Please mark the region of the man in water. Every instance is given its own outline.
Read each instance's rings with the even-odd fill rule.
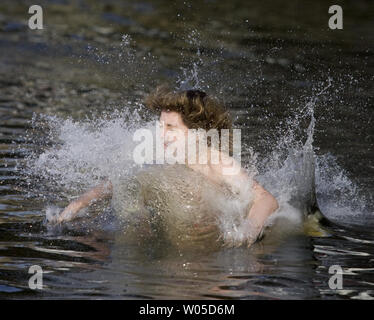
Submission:
[[[175,92],[161,86],[146,98],[145,104],[149,109],[159,112],[162,128],[161,132],[164,143],[165,150],[172,144],[178,142],[178,134],[182,134],[184,138],[188,137],[189,129],[203,129],[207,131],[211,129],[223,130],[232,129],[231,118],[222,105],[202,91],[198,90],[191,90]],[[252,205],[248,209],[247,218],[240,231],[245,233],[244,240],[234,245],[246,244],[250,246],[258,239],[265,225],[267,218],[279,207],[276,198],[254,180],[251,180],[246,171],[226,152],[218,148],[218,163],[212,160],[211,153],[213,146],[208,146],[207,161],[186,161],[185,165],[219,186],[228,186],[235,192],[241,192],[243,185],[252,185],[251,194],[247,196],[253,198]],[[58,223],[71,220],[76,217],[79,211],[97,200],[111,197],[113,193],[113,184],[108,180],[90,190],[68,205],[57,218]],[[231,174],[226,172],[236,166],[240,169]]]

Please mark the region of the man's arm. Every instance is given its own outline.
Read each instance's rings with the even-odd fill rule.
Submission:
[[[278,202],[275,197],[254,180],[252,189],[254,193],[254,197],[253,204],[250,209],[247,217],[249,218],[251,228],[250,233],[250,239],[248,239],[248,247],[256,240],[263,228],[267,219],[273,212],[279,208]]]
[[[109,197],[112,195],[112,183],[108,180],[107,180],[90,190],[85,193],[77,199],[72,202],[63,210],[61,214],[57,218],[55,222],[60,223],[64,221],[68,221],[74,219],[80,210],[88,206],[95,201]]]
[[[253,180],[252,188],[253,196],[253,203],[248,213],[247,219],[242,227],[240,232],[245,234],[247,245],[250,246],[254,243],[262,231],[267,219],[279,206],[275,197],[258,183],[257,181]],[[220,164],[211,166],[217,173],[219,172],[224,181],[240,192],[246,189],[245,186],[252,183],[247,173],[235,159],[223,153],[220,154],[222,160]],[[232,173],[234,174],[225,174],[225,172]],[[230,169],[236,169],[234,170],[228,170]]]
[[[241,186],[240,192],[246,191],[245,185],[252,185],[253,200],[246,219],[240,229],[243,234],[243,242],[245,241],[249,247],[257,240],[262,231],[268,217],[279,208],[278,202],[275,197],[256,181],[250,179],[247,173],[244,169],[241,169],[239,174],[231,177],[231,181],[234,181],[237,189]]]

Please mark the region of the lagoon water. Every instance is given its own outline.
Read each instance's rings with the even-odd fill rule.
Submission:
[[[328,30],[328,9],[323,0],[301,5],[286,5],[280,1],[262,1],[259,5],[242,1],[221,2],[217,1],[174,3],[159,0],[151,2],[82,0],[76,4],[69,1],[40,1],[45,8],[45,30],[31,30],[26,27],[27,2],[1,1],[0,10],[0,297],[28,299],[50,298],[193,299],[374,299],[374,221],[373,42],[373,4],[365,0],[344,5],[344,31]],[[239,233],[235,219],[248,202],[215,194],[214,203],[224,216],[215,227],[200,233],[195,245],[186,247],[182,243],[190,243],[189,220],[196,220],[209,226],[216,217],[203,215],[199,201],[177,198],[184,193],[161,182],[174,180],[178,173],[160,175],[160,171],[142,171],[132,163],[133,132],[140,127],[153,127],[155,117],[144,109],[141,99],[161,81],[182,89],[196,87],[215,95],[229,107],[236,128],[242,129],[242,161],[248,172],[274,194],[282,207],[272,220],[263,240],[248,249],[224,247],[211,240],[231,232]],[[116,186],[113,199],[98,203],[83,212],[79,219],[56,229],[46,222],[46,218],[59,212],[70,200],[109,176]],[[171,221],[167,232],[155,220],[153,236],[128,237],[123,231],[128,224],[128,216],[135,212],[138,220],[129,220],[139,226],[144,222],[135,193],[136,182],[145,185],[145,214],[154,214],[155,203],[160,200],[158,209]],[[44,290],[31,290],[28,286],[28,267],[39,264],[44,270]],[[329,267],[338,264],[343,268],[343,290],[333,290],[328,287]],[[303,220],[314,192],[323,217],[319,222],[315,215]],[[208,189],[201,182],[193,191],[195,196]],[[184,183],[191,188],[194,178],[190,176]],[[207,199],[214,199],[208,191]]]

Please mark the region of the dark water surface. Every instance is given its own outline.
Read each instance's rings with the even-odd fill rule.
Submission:
[[[0,2],[0,298],[92,298],[287,299],[374,299],[374,129],[374,4],[368,0],[340,2],[344,11],[344,30],[329,30],[327,24],[329,16],[326,1],[202,1],[179,3],[168,1],[38,1],[43,6],[45,30],[30,30],[27,26],[28,8],[33,2],[8,1]],[[78,119],[129,106],[140,99],[160,81],[176,83],[181,87],[195,85],[219,96],[230,108],[246,142],[264,158],[277,144],[287,119],[316,97],[314,112],[316,120],[313,145],[320,160],[327,155],[334,156],[334,162],[320,162],[326,175],[317,181],[317,197],[322,211],[331,222],[328,237],[295,235],[280,243],[261,243],[251,248],[224,249],[211,252],[177,252],[155,244],[144,247],[123,243],[120,232],[108,226],[104,229],[93,227],[50,231],[44,223],[46,203],[64,206],[67,202],[32,181],[25,180],[20,169],[26,155],[41,146],[37,136],[25,137],[33,112]],[[40,291],[28,288],[28,267],[39,264],[44,270],[44,289]],[[340,265],[344,271],[343,289],[335,291],[328,288],[330,265]]]

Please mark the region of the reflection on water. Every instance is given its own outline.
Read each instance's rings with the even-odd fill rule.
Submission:
[[[367,292],[372,270],[364,265],[368,257],[372,256],[372,246],[363,244],[353,245],[351,241],[337,236],[312,240],[304,236],[291,237],[284,243],[259,243],[250,250],[243,248],[227,249],[210,252],[174,251],[157,245],[139,246],[122,242],[119,234],[100,232],[93,232],[88,235],[67,235],[50,237],[41,230],[31,233],[27,232],[33,228],[37,229],[37,224],[27,226],[25,234],[20,233],[20,238],[7,241],[7,246],[2,248],[1,271],[1,278],[8,281],[1,287],[2,297],[23,297],[86,298],[90,297],[113,298],[151,298],[169,299],[177,297],[189,299],[219,298],[228,299],[238,298],[245,299],[294,299],[328,297],[338,297],[326,287],[329,275],[326,269],[332,264],[339,264],[345,267],[344,280],[349,290],[339,292],[342,296],[357,297],[362,292]],[[45,272],[43,292],[35,292],[26,287],[28,276],[25,272],[29,265],[39,263]],[[8,223],[7,230],[11,229],[12,225]],[[349,268],[354,263],[358,268]],[[350,250],[345,249],[348,243]]]
[[[33,32],[26,27],[25,16],[29,2],[1,1],[0,9],[0,298],[133,298],[318,299],[369,299],[374,297],[373,200],[374,180],[372,116],[373,92],[373,3],[363,0],[345,4],[344,32],[333,32],[327,29],[327,8],[324,1],[315,1],[308,4],[286,4],[282,1],[263,1],[259,4],[244,1],[224,2],[171,2],[104,1],[85,0],[77,2],[40,1],[46,12],[44,31]],[[52,128],[69,128],[60,118],[87,119],[88,126],[111,123],[98,138],[112,146],[128,133],[116,119],[127,121],[139,108],[139,99],[162,79],[182,87],[196,85],[217,95],[229,106],[246,144],[256,151],[262,180],[275,190],[287,190],[294,176],[285,169],[297,171],[297,167],[280,166],[277,171],[265,171],[270,167],[275,168],[286,159],[277,149],[282,144],[297,150],[305,143],[305,130],[310,123],[310,114],[301,112],[330,82],[329,89],[314,102],[313,113],[316,119],[313,144],[317,158],[317,200],[322,211],[328,219],[324,222],[325,236],[321,238],[318,230],[305,234],[297,232],[285,237],[276,231],[250,249],[243,248],[210,250],[180,250],[156,241],[146,245],[125,242],[109,202],[88,209],[99,214],[93,219],[83,218],[60,229],[51,229],[44,222],[46,208],[52,205],[62,207],[81,190],[96,182],[68,179],[71,189],[61,180],[43,182],[43,169],[29,181],[19,169],[26,165],[25,157],[34,152],[39,154],[55,144],[57,134],[47,125],[31,129],[33,112],[59,116]],[[28,288],[28,268],[36,263],[44,269],[44,289],[36,292]],[[328,286],[330,265],[341,265],[344,272],[343,290],[333,291]],[[106,162],[105,150],[98,147],[99,161]],[[111,122],[113,112],[126,110]],[[78,124],[75,132],[88,133]],[[251,154],[248,147],[243,156],[248,159]],[[85,142],[87,135],[75,135]],[[138,121],[148,117],[140,112]]]

